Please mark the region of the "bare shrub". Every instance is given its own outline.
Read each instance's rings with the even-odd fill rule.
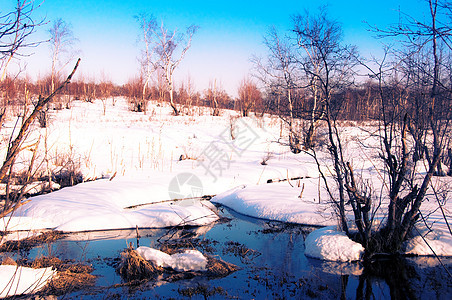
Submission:
[[[49,256],[51,257],[41,257],[36,259],[31,265],[34,268],[43,268],[52,267],[58,271],[57,276],[51,279],[43,289],[39,291],[39,294],[44,295],[64,295],[94,285],[97,277],[91,274],[93,270],[92,266],[80,263],[75,263],[68,261],[63,261],[56,257]]]
[[[37,119],[41,128],[46,128],[48,124],[48,109],[44,109],[38,113]]]
[[[268,151],[266,155],[262,158],[262,160],[260,164],[263,165],[267,165],[267,163],[273,156],[273,154],[272,153]]]
[[[262,95],[257,86],[251,79],[245,77],[240,84],[238,92],[239,96],[238,100],[241,112],[243,117],[247,117],[249,115],[250,111],[255,109],[256,107],[261,105],[262,99]]]
[[[134,112],[146,112],[147,105],[148,101],[148,97],[143,97],[142,93],[143,87],[143,80],[140,76],[139,78],[134,78],[128,81],[126,85],[124,86],[130,110]]]
[[[7,241],[0,245],[0,252],[10,252],[14,251],[23,250],[27,251],[38,245],[40,245],[53,242],[65,236],[59,231],[48,231],[43,233],[36,236],[31,236],[25,239],[16,241],[15,240]],[[35,268],[39,268],[39,266],[32,266]]]
[[[54,167],[55,165],[57,169],[51,170],[51,179],[62,187],[72,186],[77,184],[83,182],[84,179],[81,170],[81,163],[80,159],[75,158],[72,152],[67,153],[62,153],[56,154],[53,163]]]
[[[147,279],[154,278],[163,272],[163,268],[155,266],[140,256],[133,248],[129,247],[121,253],[121,261],[117,269],[118,273],[127,281]]]

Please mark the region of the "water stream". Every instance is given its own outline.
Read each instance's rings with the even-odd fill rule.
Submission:
[[[31,249],[26,255],[30,258],[51,254],[61,259],[71,259],[92,264],[94,268],[93,274],[98,276],[95,286],[68,294],[63,298],[105,299],[103,298],[152,299],[184,298],[201,299],[303,299],[309,298],[336,299],[374,299],[407,298],[430,299],[452,299],[452,280],[434,258],[409,258],[395,261],[382,261],[369,268],[357,263],[340,263],[326,262],[308,258],[304,254],[304,237],[314,228],[268,221],[247,217],[226,209],[221,209],[224,216],[231,220],[204,227],[173,230],[167,229],[140,229],[140,245],[158,248],[160,243],[168,239],[189,238],[195,247],[204,252],[239,266],[241,269],[223,278],[209,279],[205,277],[195,277],[191,279],[171,282],[153,280],[136,286],[117,286],[125,282],[114,269],[122,250],[131,242],[136,246],[136,230],[104,231],[72,234],[58,241]],[[452,258],[444,259],[443,263],[452,271]]]

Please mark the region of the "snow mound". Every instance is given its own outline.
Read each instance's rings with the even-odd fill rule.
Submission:
[[[305,255],[309,257],[330,261],[336,261],[347,262],[360,260],[364,252],[364,249],[361,244],[355,242],[348,238],[344,232],[340,232],[336,230],[335,226],[329,226],[313,231],[306,237],[305,244]]]
[[[36,269],[24,267],[20,267],[13,265],[0,265],[0,299],[9,296],[26,294],[35,293],[45,286],[52,278],[57,272],[51,268],[44,268]]]
[[[421,236],[417,236],[407,241],[406,245],[405,254],[426,255],[434,255],[430,247],[434,250],[435,254],[439,256],[452,256],[452,237],[449,232],[445,232],[440,230],[435,231],[437,232],[430,232],[425,238],[425,242]]]
[[[319,181],[315,179],[303,179],[300,183],[305,184],[306,188],[303,192],[302,198],[298,198],[303,188],[296,186],[292,187],[286,182],[252,186],[241,186],[218,195],[212,198],[211,201],[228,207],[242,214],[253,217],[284,222],[312,225],[326,226],[336,224],[336,220],[332,212],[330,205],[323,203],[319,204],[317,188],[310,188]]]
[[[182,225],[200,226],[210,224],[219,218],[213,211],[213,205],[207,201],[194,201],[189,204],[178,205],[179,201],[161,201],[169,198],[167,190],[163,191],[159,184],[148,180],[121,180],[113,181],[101,180],[84,183],[48,194],[35,197],[29,202],[20,207],[13,215],[0,219],[0,230],[7,229],[11,231],[22,230],[53,229],[68,232],[99,230],[135,228],[137,226],[143,228],[159,228]]]
[[[137,248],[137,253],[146,260],[151,261],[157,265],[161,267],[168,268],[168,267],[180,272],[185,271],[201,271],[206,270],[207,262],[207,258],[200,252],[196,250],[186,250],[182,253],[178,253],[171,255],[167,254],[163,252],[152,248],[142,246]]]

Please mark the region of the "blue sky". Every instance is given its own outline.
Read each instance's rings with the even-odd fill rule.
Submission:
[[[398,9],[411,14],[422,14],[419,7],[423,5],[421,0],[395,0],[365,1],[361,0],[343,1],[311,0],[287,1],[233,1],[129,1],[125,0],[95,1],[72,0],[68,1],[54,0],[45,0],[34,16],[43,16],[49,21],[49,25],[40,29],[35,38],[45,38],[51,22],[59,17],[72,25],[74,34],[78,39],[77,47],[81,50],[80,55],[82,59],[80,73],[87,77],[97,79],[103,74],[118,84],[122,84],[138,73],[137,57],[141,46],[138,42],[139,26],[134,17],[143,12],[154,15],[157,19],[163,21],[167,27],[182,30],[193,23],[201,27],[193,39],[192,46],[175,75],[177,81],[185,80],[190,76],[197,90],[202,91],[208,87],[209,81],[217,79],[230,94],[235,95],[238,84],[250,71],[251,65],[249,60],[252,55],[264,55],[263,36],[270,26],[274,25],[282,32],[289,30],[292,25],[291,16],[306,10],[315,11],[319,6],[327,5],[330,16],[340,22],[343,26],[345,42],[357,45],[363,54],[379,52],[381,42],[373,39],[363,21],[380,26],[385,26],[398,20]],[[41,45],[27,61],[27,71],[33,78],[36,74],[45,75],[50,68],[50,51],[48,45]],[[0,0],[4,3],[14,3],[14,0]]]

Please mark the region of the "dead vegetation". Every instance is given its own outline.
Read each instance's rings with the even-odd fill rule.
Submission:
[[[204,284],[199,284],[195,287],[190,287],[182,289],[178,289],[178,293],[183,296],[188,297],[193,297],[197,295],[201,295],[206,299],[209,297],[217,295],[227,296],[229,294],[221,287],[216,287],[208,288],[210,287]]]
[[[160,250],[171,255],[181,251],[179,249],[191,249],[197,248],[203,252],[208,253],[213,253],[214,249],[211,245],[216,246],[219,242],[215,240],[194,238],[195,239],[183,239],[173,240],[167,241],[160,246]]]
[[[7,252],[23,250],[29,250],[38,245],[43,244],[50,243],[55,241],[63,237],[64,237],[63,233],[59,231],[48,231],[37,235],[28,237],[28,238],[16,241],[7,241],[0,245],[0,252]]]
[[[62,261],[58,258],[54,257],[41,257],[32,262],[31,267],[36,268],[52,267],[58,271],[57,275],[38,293],[44,295],[64,295],[87,287],[94,286],[97,277],[91,274],[93,270],[92,266],[79,263],[74,263],[71,261]]]
[[[31,262],[27,260],[18,260],[17,262],[9,256],[4,256],[1,261],[1,265],[11,265],[27,267],[36,269],[41,268],[51,268],[57,271],[57,275],[48,282],[38,293],[40,295],[53,295],[55,296],[66,295],[72,292],[89,287],[94,286],[96,280],[96,276],[92,275],[93,270],[92,266],[80,263],[75,263],[70,260],[63,261],[56,257],[52,256],[38,258]]]
[[[141,284],[143,281],[157,279],[172,282],[180,280],[189,279],[200,276],[212,278],[224,277],[240,269],[235,265],[231,264],[222,260],[209,255],[207,256],[208,262],[205,271],[193,271],[179,272],[169,268],[164,268],[157,266],[151,262],[146,260],[139,255],[133,248],[129,247],[121,253],[121,261],[116,268],[118,272],[124,280],[132,284]],[[168,254],[173,254],[185,250],[178,247],[176,251],[174,247],[176,244],[170,245],[163,245],[160,250]]]
[[[249,248],[244,245],[234,241],[227,241],[225,244],[225,248],[223,249],[223,253],[230,253],[240,258],[242,262],[249,262],[255,258],[261,255],[261,253],[255,250]]]
[[[131,281],[156,278],[159,274],[163,273],[163,268],[155,265],[147,261],[138,254],[133,248],[130,247],[121,253],[121,261],[117,269],[118,273],[127,281]]]
[[[210,256],[208,256],[207,270],[206,275],[209,277],[224,277],[240,269],[239,268],[239,267],[235,265],[214,257]]]
[[[291,223],[275,222],[267,222],[264,227],[263,229],[260,229],[254,233],[259,234],[277,234],[286,233],[292,235],[300,235],[304,237],[305,237],[311,232],[317,228],[319,227],[315,226],[308,226]]]
[[[12,258],[9,256],[4,256],[2,257],[1,258],[0,265],[17,265],[16,261]]]

